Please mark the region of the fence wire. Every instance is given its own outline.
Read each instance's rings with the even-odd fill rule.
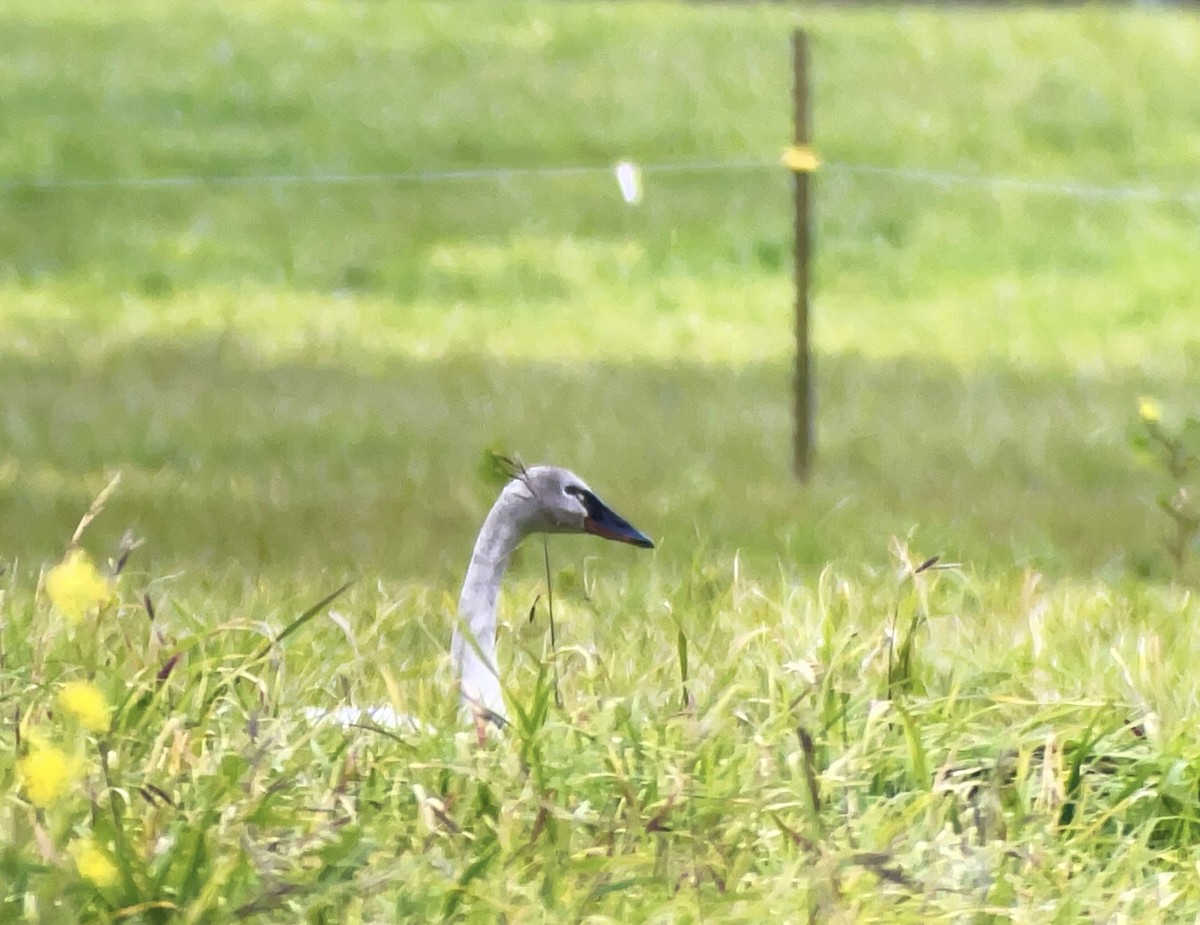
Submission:
[[[39,191],[124,189],[143,190],[201,187],[409,184],[418,185],[466,182],[501,182],[531,178],[595,177],[614,174],[615,165],[569,165],[565,166],[499,167],[352,173],[282,173],[231,175],[181,175],[154,177],[70,178],[0,178],[0,191],[31,190]],[[1200,189],[1171,189],[1158,184],[1096,184],[1072,179],[1058,180],[833,161],[823,163],[818,173],[877,176],[899,182],[951,187],[968,187],[1097,201],[1132,201],[1200,205]],[[760,158],[649,163],[628,162],[644,175],[758,172],[784,170],[778,159]]]

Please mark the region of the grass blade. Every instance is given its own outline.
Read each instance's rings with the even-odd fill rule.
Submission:
[[[353,580],[346,582],[303,612],[272,639],[261,646],[254,656],[255,660],[262,658],[275,646],[280,644],[288,637],[302,627],[340,596],[353,584]]]

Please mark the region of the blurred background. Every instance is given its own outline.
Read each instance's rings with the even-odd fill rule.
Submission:
[[[1157,575],[1168,568],[1157,498],[1175,486],[1132,441],[1144,397],[1169,418],[1200,407],[1200,93],[1200,19],[1168,7],[806,8],[668,3],[120,2],[8,0],[0,10],[0,558],[39,562],[57,558],[91,497],[119,470],[123,486],[90,539],[100,553],[132,526],[153,568],[239,566],[256,572],[354,572],[453,583],[496,488],[481,474],[487,449],[571,467],[656,541],[667,569],[737,554],[747,568],[806,572],[828,561],[885,563],[890,535],[988,572],[1030,563],[1057,574]],[[791,177],[779,159],[791,136],[791,31],[809,32],[815,148],[813,305],[817,447],[812,482],[800,486],[791,475],[793,332]],[[613,170],[623,159],[638,167],[641,200],[626,201]]]

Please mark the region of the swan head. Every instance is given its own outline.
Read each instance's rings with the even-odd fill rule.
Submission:
[[[578,476],[569,470],[551,466],[533,466],[519,474],[505,487],[505,493],[511,493],[513,501],[520,505],[527,532],[570,533],[584,533],[644,548],[653,548],[653,541],[614,511]]]

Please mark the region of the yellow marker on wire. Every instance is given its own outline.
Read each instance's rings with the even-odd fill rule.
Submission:
[[[820,167],[820,160],[811,147],[804,145],[793,145],[785,150],[781,159],[782,164],[790,170],[799,173],[812,173]]]

